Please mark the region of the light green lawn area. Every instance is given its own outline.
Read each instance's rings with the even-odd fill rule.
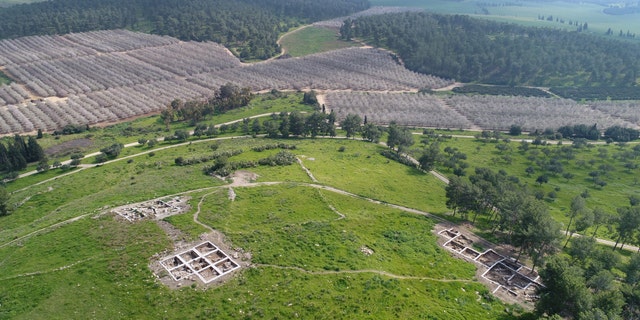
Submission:
[[[293,57],[298,57],[307,55],[317,53],[359,45],[356,43],[339,40],[336,31],[331,29],[311,26],[292,31],[281,39],[281,45],[286,52]]]
[[[0,71],[0,86],[8,84],[12,82],[10,78],[1,70]]]

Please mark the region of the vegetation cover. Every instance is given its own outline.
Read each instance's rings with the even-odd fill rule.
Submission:
[[[495,86],[481,85],[471,84],[460,87],[455,87],[452,91],[456,93],[473,94],[497,95],[510,96],[540,97],[552,97],[549,93],[537,88],[525,87],[503,86]]]
[[[55,0],[0,8],[0,38],[13,38],[32,35],[61,34],[124,28],[177,37],[182,40],[214,41],[236,49],[237,54],[244,59],[266,59],[280,51],[276,42],[280,33],[300,24],[341,16],[368,8],[368,2],[364,0],[324,0],[320,1],[302,0],[289,1],[275,0],[260,1],[250,0],[231,1],[227,0],[191,0],[187,1],[169,0],[137,0],[133,1],[113,0],[92,0],[86,1],[64,0]]]
[[[617,87],[601,86],[599,87],[551,87],[550,91],[562,97],[579,101],[580,100],[640,100],[640,87],[636,86],[624,87]]]
[[[458,15],[440,15],[425,13],[402,13],[365,17],[347,21],[341,29],[342,38],[360,37],[375,46],[383,46],[394,50],[411,70],[466,82],[478,82],[501,85],[568,86],[618,86],[627,87],[635,84],[640,73],[640,44],[604,39],[583,34],[546,28],[533,28],[484,20]]]

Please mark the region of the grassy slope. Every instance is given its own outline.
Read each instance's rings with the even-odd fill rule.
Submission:
[[[286,52],[293,57],[297,57],[348,47],[358,45],[352,42],[340,41],[335,31],[330,29],[310,26],[305,28],[294,31],[284,36],[281,40],[281,45]]]
[[[586,190],[591,194],[586,200],[588,208],[601,207],[611,214],[616,215],[616,208],[629,205],[628,197],[632,195],[640,196],[640,188],[636,175],[637,169],[630,172],[623,166],[625,162],[616,159],[619,154],[630,150],[636,144],[630,144],[624,147],[613,145],[600,145],[579,149],[573,149],[576,158],[570,160],[562,159],[563,171],[571,173],[575,176],[569,180],[563,178],[562,174],[549,176],[549,183],[540,185],[535,182],[538,176],[544,172],[539,171],[536,165],[527,158],[534,153],[538,153],[538,157],[542,159],[545,148],[551,151],[556,150],[561,147],[556,145],[538,146],[530,145],[530,151],[524,152],[517,149],[520,144],[517,140],[510,143],[511,152],[507,152],[512,159],[511,164],[501,159],[502,154],[495,148],[496,142],[482,142],[475,139],[454,138],[440,143],[441,150],[448,146],[457,148],[468,156],[467,162],[471,167],[466,170],[468,175],[472,175],[475,167],[488,167],[497,170],[502,169],[511,175],[518,176],[521,182],[526,184],[533,190],[543,191],[547,196],[550,191],[555,191],[557,195],[556,199],[545,198],[555,219],[563,223],[567,223],[569,219],[565,215],[568,211],[572,198]],[[601,164],[611,164],[615,169],[602,178],[609,184],[602,188],[596,187],[588,173],[597,169]],[[600,228],[598,237],[614,239],[615,235],[606,228]],[[536,172],[528,177],[524,170],[529,166],[536,167]],[[607,157],[602,159],[599,155],[599,149],[607,149]],[[452,174],[447,168],[438,168],[444,174]],[[416,146],[419,146],[420,136],[416,136]],[[564,147],[570,146],[571,142],[564,141]],[[640,165],[640,158],[632,161]],[[585,164],[581,166],[580,162],[584,160]],[[589,234],[593,231],[588,230]]]
[[[312,182],[300,166],[251,168],[258,176],[257,182],[279,181],[279,185],[236,189],[236,202],[228,202],[226,188],[218,189],[222,182],[202,175],[200,165],[178,167],[173,164],[177,156],[188,158],[211,154],[211,145],[218,144],[218,151],[241,149],[245,151],[229,161],[258,160],[278,151],[253,152],[250,147],[279,142],[263,138],[197,142],[182,146],[86,170],[14,193],[11,201],[22,204],[13,215],[0,218],[0,274],[0,318],[40,319],[52,314],[67,318],[90,314],[98,318],[134,318],[231,317],[241,314],[259,317],[374,318],[433,316],[447,318],[507,318],[504,306],[484,298],[487,289],[473,281],[473,265],[452,258],[435,244],[432,220],[350,197],[301,185]],[[201,188],[206,190],[190,192],[192,207],[205,195],[200,220],[225,233],[234,246],[251,251],[255,262],[264,265],[246,270],[224,285],[204,291],[191,288],[172,291],[156,283],[147,266],[152,255],[170,249],[171,245],[162,231],[152,222],[129,224],[114,221],[110,216],[89,218],[106,208]],[[319,138],[282,140],[298,147],[293,151],[320,183],[363,196],[439,214],[446,214],[443,184],[431,176],[390,161],[378,154],[384,146],[353,140],[332,140]],[[501,163],[495,144],[469,139],[455,138],[441,143],[442,148],[452,145],[468,155],[469,173],[477,166],[499,167],[546,193],[558,187],[558,198],[549,204],[556,219],[566,222],[564,214],[571,198],[587,188],[592,195],[587,200],[588,206],[601,205],[610,211],[626,202],[626,195],[639,193],[632,174],[627,174],[613,157],[624,150],[614,145],[576,150],[576,158],[565,163],[565,170],[576,174],[570,182],[560,177],[551,177],[550,183],[540,186],[524,174],[528,155],[517,151],[518,142],[512,142],[512,164]],[[125,138],[118,135],[126,129],[162,126],[151,118],[92,132],[93,139],[129,142],[138,138],[135,134]],[[205,230],[193,222],[193,211],[166,219],[195,240]],[[605,179],[610,183],[601,190],[593,187],[586,174],[602,163],[612,163],[616,169]],[[239,112],[240,118],[289,105],[301,98],[278,100],[255,100],[263,106]],[[54,175],[56,170],[19,180],[7,186],[12,191]],[[88,217],[56,228],[45,228],[55,223],[83,215]],[[414,279],[395,278],[373,272],[351,273],[364,270],[376,270]],[[596,158],[598,148],[607,148],[609,159]],[[578,168],[575,160],[596,161],[587,168]],[[374,254],[368,257],[359,252],[362,245],[374,249]],[[126,155],[144,151],[148,146],[126,149]],[[532,149],[557,149],[556,144]],[[20,238],[43,228],[37,235]],[[610,236],[604,227],[601,236]],[[183,310],[197,310],[186,315]]]
[[[237,188],[236,202],[228,202],[225,189],[207,196],[200,219],[226,233],[233,244],[252,251],[255,262],[285,267],[299,267],[309,272],[265,266],[245,270],[227,284],[204,291],[187,288],[171,291],[157,284],[146,266],[151,256],[171,247],[163,232],[153,222],[129,223],[116,222],[109,216],[83,219],[0,248],[0,256],[3,286],[0,290],[0,318],[39,319],[54,314],[65,319],[88,314],[96,318],[197,318],[207,316],[226,318],[241,314],[266,317],[315,317],[319,318],[390,317],[414,318],[426,314],[458,319],[472,316],[489,319],[504,316],[504,305],[480,297],[487,294],[486,288],[472,281],[474,266],[452,258],[438,247],[431,232],[434,223],[428,219],[330,192],[286,184],[271,187]],[[143,156],[130,163],[123,161],[84,171],[17,193],[14,200],[26,200],[13,215],[2,218],[1,244],[65,218],[99,212],[98,208],[148,199],[185,190],[220,185],[217,181],[201,174],[200,166],[178,167],[171,164],[176,155],[196,156],[210,152],[209,143],[199,143],[165,151],[158,151],[154,157]],[[433,180],[430,176],[411,175],[405,167],[391,163],[380,174],[373,174],[374,168],[386,160],[374,152],[378,146],[357,141],[341,141],[348,151],[359,151],[363,157],[352,156],[340,160],[340,165],[351,167],[358,165],[366,172],[371,184],[381,183],[386,176],[407,177],[408,181]],[[298,165],[284,168],[258,168],[259,181],[310,181]],[[338,153],[333,140],[300,140],[294,153],[321,160],[330,151]],[[251,146],[272,142],[261,139],[242,139],[221,143],[219,150],[242,148],[245,152],[238,159],[260,158],[268,154],[248,151]],[[202,229],[193,230],[192,212],[168,220],[195,237]],[[374,273],[340,273],[335,271],[372,269],[424,279],[396,279]],[[376,251],[368,258],[358,250],[364,244]],[[393,200],[395,192],[386,191],[377,196],[383,200]],[[329,174],[329,167],[318,166],[319,179]],[[207,191],[193,193],[192,206]],[[330,209],[330,205],[347,217],[342,219]],[[366,154],[370,155],[371,163],[361,163]],[[345,189],[358,193],[362,186]],[[336,168],[333,175],[340,176],[341,169]],[[425,203],[433,201],[427,193]]]

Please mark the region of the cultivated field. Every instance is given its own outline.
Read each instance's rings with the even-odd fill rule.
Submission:
[[[0,65],[15,82],[0,86],[0,134],[28,132],[38,129],[54,130],[69,124],[91,124],[115,121],[159,111],[174,99],[199,99],[211,96],[216,89],[229,82],[257,91],[276,89],[296,89],[416,90],[420,88],[437,88],[447,86],[451,81],[411,72],[396,63],[388,53],[375,49],[354,48],[339,50],[293,59],[278,60],[248,65],[243,65],[223,47],[215,43],[181,42],[174,38],[157,36],[121,30],[111,31],[100,31],[60,36],[38,36],[0,41]]]
[[[230,82],[256,91],[313,89],[327,91],[326,104],[342,118],[351,113],[366,116],[371,123],[384,124],[395,121],[403,125],[445,128],[504,130],[516,123],[526,130],[557,128],[564,125],[597,123],[601,129],[615,125],[637,128],[640,123],[637,114],[637,102],[595,102],[585,105],[567,99],[454,95],[448,96],[401,93],[426,88],[444,88],[453,81],[410,72],[395,61],[388,52],[369,48],[347,48],[295,58],[274,60],[252,64],[243,64],[218,43],[181,42],[173,38],[116,30],[54,36],[38,36],[0,41],[0,67],[15,81],[0,87],[0,134],[32,132],[38,129],[52,131],[70,124],[93,124],[114,122],[160,111],[173,99],[207,99],[222,85]]]
[[[531,131],[550,128],[555,129],[565,125],[586,124],[597,124],[600,129],[618,125],[625,127],[638,128],[640,124],[638,113],[640,102],[634,101],[609,102],[601,101],[582,104],[566,99],[530,97],[520,97],[469,95],[451,95],[447,96],[411,93],[374,93],[352,92],[333,92],[327,94],[325,98],[327,108],[334,110],[340,120],[350,113],[365,116],[373,123],[387,124],[395,120],[399,125],[459,129],[469,129],[508,130],[511,125],[520,125],[524,130]]]

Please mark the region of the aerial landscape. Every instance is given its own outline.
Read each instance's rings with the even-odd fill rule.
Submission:
[[[56,0],[0,0],[0,319],[640,319],[640,40],[640,3],[631,1],[461,0]]]

